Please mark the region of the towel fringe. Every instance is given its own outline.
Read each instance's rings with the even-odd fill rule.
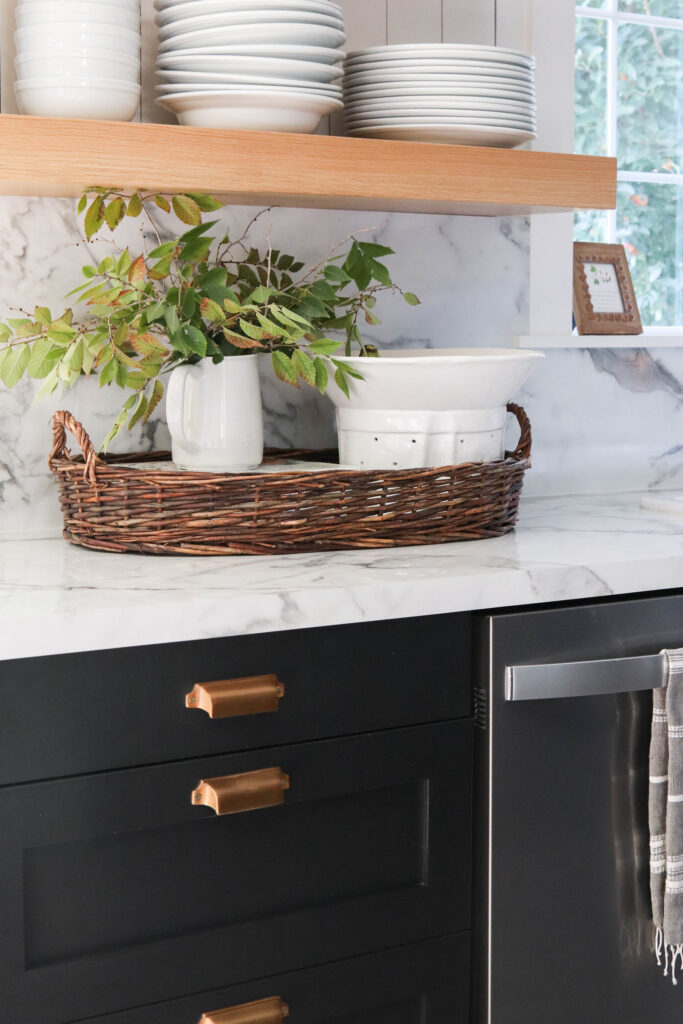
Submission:
[[[669,977],[669,970],[671,970],[672,985],[678,986],[678,978],[676,977],[677,963],[680,959],[680,969],[683,969],[683,944],[679,944],[673,945],[664,941],[662,929],[658,927],[656,931],[656,946],[655,950],[657,958],[658,965],[662,966],[662,951],[664,956],[664,968],[663,973],[665,977]]]
[[[661,927],[657,927],[656,932],[655,949],[657,961],[657,965],[661,966],[662,962],[663,936],[663,932]]]

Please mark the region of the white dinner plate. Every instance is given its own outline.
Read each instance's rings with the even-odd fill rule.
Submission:
[[[496,99],[535,105],[534,95],[528,92],[490,86],[442,86],[436,83],[428,85],[411,84],[390,86],[382,86],[370,85],[353,89],[345,88],[345,94],[349,102],[375,98],[438,96],[442,97]]]
[[[448,115],[444,112],[428,115],[416,111],[411,113],[406,112],[401,116],[392,117],[382,114],[372,117],[345,118],[345,124],[347,128],[353,129],[357,128],[392,127],[400,128],[409,125],[429,126],[446,124],[456,126],[509,128],[535,132],[536,128],[535,122],[494,116],[490,118],[470,115],[461,117]]]
[[[399,141],[414,141],[507,148],[513,148],[536,137],[534,132],[507,128],[471,126],[457,126],[445,124],[427,126],[416,124],[407,124],[400,127],[382,125],[372,128],[349,129],[346,134],[353,137],[371,137],[389,139]]]
[[[418,60],[436,57],[449,59],[459,58],[510,63],[530,68],[535,67],[536,62],[534,56],[523,51],[501,47],[472,44],[448,44],[444,43],[428,44],[415,43],[377,46],[351,52],[349,57],[350,63],[371,58],[379,61],[400,58]]]
[[[356,102],[345,101],[345,109],[350,113],[360,113],[368,110],[375,111],[400,112],[407,109],[442,109],[456,111],[506,112],[518,115],[528,120],[535,117],[536,108],[529,104],[508,102],[501,100],[484,101],[465,98],[461,99],[450,97],[413,97],[411,98],[400,98],[374,99]]]
[[[158,38],[162,43],[185,33],[210,29],[230,27],[240,25],[266,25],[270,23],[320,25],[343,32],[344,24],[343,19],[320,14],[285,10],[263,10],[255,9],[251,11],[213,14],[189,17],[158,29]]]
[[[311,133],[315,131],[323,115],[342,108],[340,102],[295,92],[270,90],[258,92],[248,91],[241,93],[180,93],[155,101],[160,105],[173,112],[182,124],[210,128]]]
[[[298,93],[322,99],[329,99],[335,103],[335,110],[343,106],[340,93],[328,92],[309,86],[284,86],[256,84],[216,85],[203,83],[193,86],[186,83],[178,84],[166,83],[155,87],[158,98],[165,98],[171,96],[190,94],[229,94],[250,92],[270,94],[279,93]]]
[[[491,87],[533,94],[536,90],[533,82],[496,76],[461,74],[447,75],[429,72],[417,73],[411,70],[394,74],[390,76],[374,71],[352,76],[345,75],[345,85],[349,91],[375,86],[386,87],[413,85],[429,87],[436,85],[447,87],[466,86],[474,88],[481,86]]]
[[[292,77],[267,77],[256,75],[228,74],[205,72],[164,71],[159,69],[156,76],[167,85],[172,84],[182,86],[187,85],[208,87],[213,86],[222,86],[247,87],[262,85],[270,87],[301,88],[324,92],[341,96],[341,86]]]
[[[172,54],[160,54],[157,59],[157,65],[166,67],[171,57],[190,57],[205,56],[225,58],[237,56],[281,58],[298,61],[308,61],[327,64],[337,64],[343,60],[344,52],[336,48],[300,45],[255,44],[237,44],[228,46],[220,45],[176,51]]]
[[[239,25],[222,28],[204,29],[199,31],[183,33],[159,44],[159,54],[200,47],[209,47],[215,51],[217,47],[239,45],[249,45],[308,46],[334,48],[342,46],[345,41],[345,33],[338,29],[308,24],[293,24],[271,22],[267,24]]]
[[[385,79],[394,77],[396,73],[426,74],[430,73],[449,74],[466,74],[473,77],[485,76],[503,78],[533,83],[535,79],[534,72],[523,68],[489,62],[454,61],[445,66],[442,61],[432,61],[426,60],[418,62],[400,60],[393,63],[389,62],[380,63],[371,61],[350,65],[347,58],[345,71],[350,80],[354,80],[357,74],[372,72],[381,73]]]
[[[337,4],[324,0],[178,0],[177,3],[163,5],[159,2],[154,2],[158,13],[156,17],[157,24],[165,25],[190,16],[258,9],[284,9],[335,16],[343,19],[343,11]]]
[[[333,65],[305,59],[288,59],[277,57],[256,57],[231,53],[223,56],[207,55],[203,54],[198,56],[168,55],[156,62],[159,75],[182,73],[197,73],[214,74],[231,76],[235,74],[253,76],[266,80],[273,78],[291,77],[309,80],[313,82],[326,83],[340,80],[343,75],[343,69],[337,64]]]

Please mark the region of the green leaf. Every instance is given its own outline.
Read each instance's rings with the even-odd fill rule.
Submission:
[[[78,338],[70,347],[67,351],[62,360],[62,365],[64,369],[74,373],[80,374],[83,362],[83,342],[82,338]]]
[[[132,430],[133,428],[146,413],[147,409],[147,399],[143,392],[141,392],[133,409],[132,415],[128,423],[128,429]]]
[[[151,396],[148,400],[147,410],[144,416],[144,422],[147,422],[163,397],[164,391],[164,386],[160,380],[155,380]]]
[[[395,254],[393,249],[376,243],[366,242],[357,242],[358,247],[365,256],[375,257]]]
[[[117,197],[108,204],[104,214],[107,225],[113,231],[121,222],[125,215],[126,207],[123,198]]]
[[[185,193],[185,195],[196,202],[202,212],[211,212],[222,208],[223,204],[217,199],[209,194],[201,193]]]
[[[109,444],[116,436],[120,432],[128,417],[129,412],[138,400],[138,396],[134,394],[129,397],[124,404],[121,411],[115,421],[111,429],[105,438],[101,446],[101,451],[106,452]]]
[[[218,303],[205,296],[201,301],[200,306],[200,310],[202,317],[212,323],[219,323],[225,320],[226,316],[224,311]]]
[[[7,354],[3,358],[0,368],[0,377],[4,383],[9,388],[14,387],[21,379],[27,367],[30,357],[31,347],[27,344],[18,345],[6,350]]]
[[[208,255],[212,241],[213,240],[201,237],[189,241],[188,243],[184,245],[180,252],[180,259],[184,260],[190,263],[199,263],[205,260]]]
[[[416,306],[421,304],[420,300],[414,293],[410,292],[406,292],[402,294],[404,299],[410,306]]]
[[[318,357],[314,360],[315,376],[315,386],[321,394],[325,394],[328,382],[328,371],[323,359]]]
[[[370,262],[370,266],[374,279],[378,281],[383,285],[390,287],[392,283],[389,271],[384,265],[376,260],[372,259]]]
[[[168,254],[156,262],[149,270],[149,277],[154,280],[162,280],[169,276],[172,264],[173,258],[171,254]]]
[[[189,196],[185,195],[175,195],[172,200],[172,204],[174,212],[179,219],[184,223],[195,226],[201,224],[201,210],[196,200]]]
[[[84,212],[88,203],[88,198],[87,194],[83,194],[80,198],[78,203],[77,210],[77,214],[80,215]]]
[[[292,363],[299,376],[310,385],[315,385],[316,379],[316,373],[314,363],[306,353],[297,348],[292,355]]]
[[[97,273],[97,269],[89,265],[82,266],[82,272],[83,276],[87,279],[91,279],[95,277]]]
[[[194,354],[198,355],[202,358],[206,356],[207,348],[207,338],[205,334],[197,328],[190,324],[186,324],[183,328],[183,332],[188,349]]]
[[[180,327],[180,323],[177,311],[174,307],[166,307],[164,318],[166,324],[170,335],[177,333]]]
[[[334,377],[335,382],[339,388],[347,398],[350,398],[349,388],[345,373],[341,367],[337,367]]]
[[[54,367],[63,354],[63,349],[54,345],[46,338],[41,338],[32,345],[30,357],[26,369],[28,375],[35,379],[42,379],[46,377]]]
[[[126,386],[128,378],[128,370],[124,364],[116,362],[115,379],[118,386],[122,388]]]
[[[47,307],[40,307],[36,306],[34,313],[34,319],[43,326],[50,326],[52,322],[52,319],[50,311]]]
[[[284,352],[279,350],[272,353],[271,359],[274,371],[277,377],[284,382],[298,386],[298,373],[291,360]]]
[[[129,200],[127,208],[126,215],[133,218],[137,217],[141,214],[143,207],[141,196],[136,192]]]
[[[323,271],[325,277],[330,281],[341,283],[343,284],[351,281],[351,277],[340,267],[334,264],[329,264]]]
[[[243,318],[239,318],[239,325],[245,336],[253,341],[260,343],[264,333],[263,329],[252,324]]]
[[[85,215],[84,226],[87,240],[89,241],[102,225],[104,221],[104,202],[101,196],[97,196],[90,205]]]
[[[169,242],[163,243],[152,250],[149,254],[149,258],[153,259],[162,258],[173,253],[176,247],[176,241],[171,241]]]
[[[185,317],[191,319],[194,315],[199,304],[197,293],[191,288],[189,288],[184,291],[181,302],[181,309]]]
[[[77,331],[60,320],[54,322],[47,332],[47,336],[51,342],[64,347],[68,346],[76,336]]]
[[[325,356],[331,355],[341,347],[342,341],[326,338],[322,338],[308,344],[311,351],[318,355]]]
[[[161,302],[156,302],[145,309],[143,313],[144,319],[147,324],[150,324],[163,318],[166,308],[165,304]]]
[[[272,294],[273,294],[272,289],[262,285],[260,285],[246,298],[246,303],[263,304],[267,304]]]
[[[169,213],[171,212],[171,206],[167,199],[160,195],[154,196],[154,202],[156,206],[164,211],[164,212]]]
[[[99,384],[101,388],[109,384],[115,377],[117,370],[117,365],[114,359],[112,358],[102,366],[99,373]]]

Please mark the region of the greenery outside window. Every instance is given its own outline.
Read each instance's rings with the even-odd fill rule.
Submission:
[[[683,328],[683,0],[584,0],[577,4],[575,95],[575,152],[618,157],[618,210],[600,213],[581,212],[576,215],[575,238],[582,241],[621,242],[626,246],[644,326]]]

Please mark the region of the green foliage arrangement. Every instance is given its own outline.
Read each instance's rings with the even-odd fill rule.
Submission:
[[[395,286],[382,258],[392,254],[391,248],[350,236],[313,267],[269,245],[263,252],[247,243],[254,218],[239,238],[210,234],[218,222],[202,217],[221,208],[221,202],[206,194],[161,195],[136,193],[130,199],[117,189],[90,188],[83,194],[78,206],[88,241],[104,226],[113,232],[125,218],[148,217],[152,206],[176,215],[189,229],[174,239],[159,242],[151,251],[134,256],[127,248],[81,270],[85,280],[72,291],[79,312],[69,308],[56,317],[44,306],[0,325],[0,378],[10,388],[26,375],[43,381],[37,397],[53,393],[60,385],[70,388],[83,376],[98,376],[100,386],[116,386],[129,392],[102,448],[127,424],[129,429],[150,417],[164,394],[161,375],[178,365],[210,358],[215,363],[247,353],[270,353],[277,378],[298,387],[300,380],[324,393],[331,373],[339,387],[348,395],[348,378],[361,376],[339,356],[355,350],[371,355],[360,334],[360,319],[372,326],[380,322],[374,311],[379,292],[399,292],[410,306],[420,303],[416,296]]]

